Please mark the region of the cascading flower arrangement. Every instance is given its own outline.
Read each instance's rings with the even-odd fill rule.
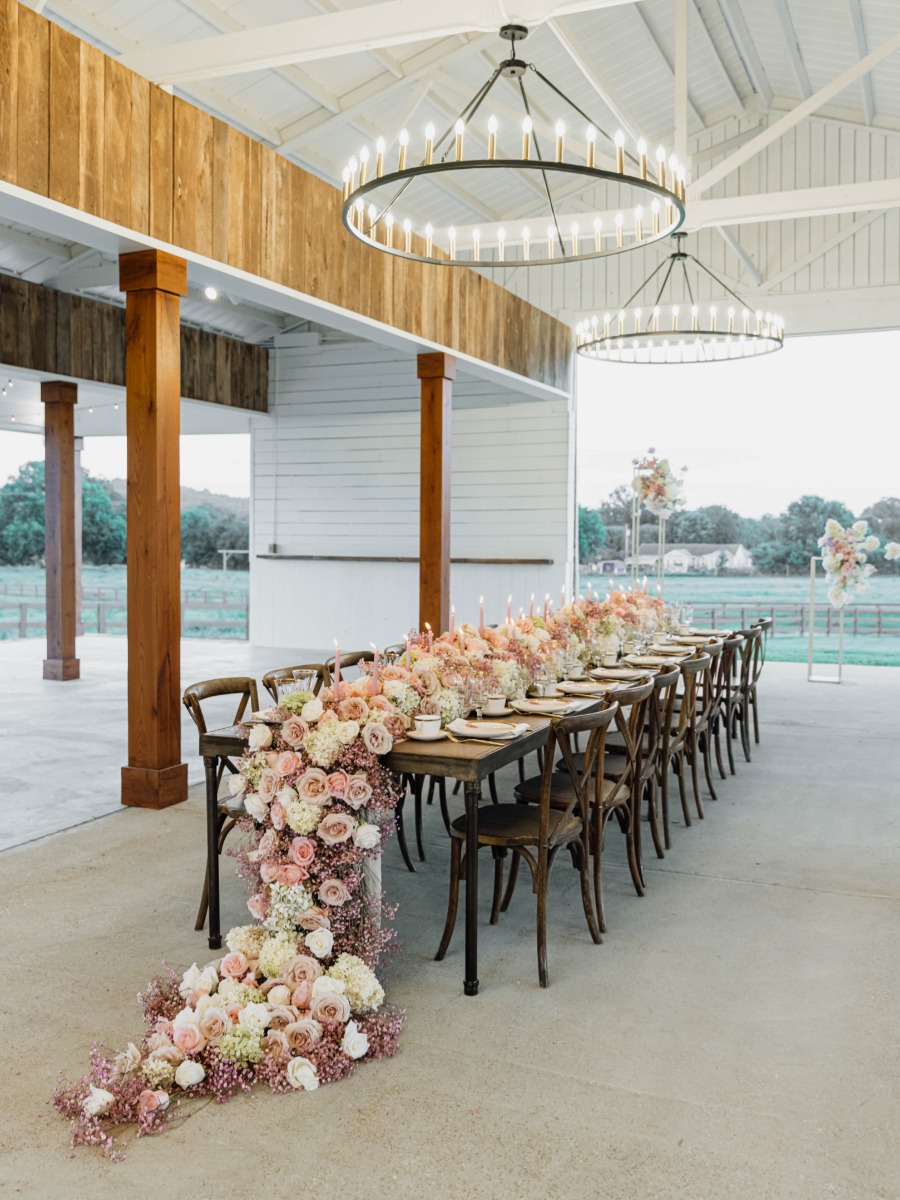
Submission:
[[[668,459],[658,457],[652,446],[644,457],[633,460],[634,473],[633,487],[642,505],[657,516],[660,521],[666,520],[674,511],[685,503],[683,492],[684,484],[683,479],[675,475]],[[688,467],[682,467],[682,472],[686,471]]]
[[[817,540],[822,550],[822,562],[829,588],[828,597],[833,607],[840,609],[869,590],[869,579],[877,569],[867,561],[868,554],[879,548],[880,539],[869,531],[868,522],[860,519],[845,529],[836,519],[829,519],[826,523],[824,535]]]
[[[403,1014],[384,1005],[384,990],[374,970],[396,948],[390,908],[365,867],[382,853],[401,794],[400,779],[380,761],[407,726],[407,717],[365,677],[316,698],[310,693],[295,693],[281,703],[275,724],[254,724],[231,791],[242,798],[246,814],[239,823],[248,840],[234,855],[252,891],[247,905],[256,923],[231,929],[226,937],[228,953],[204,965],[153,979],[141,1001],[147,1028],[141,1040],[110,1056],[94,1044],[88,1076],[73,1084],[62,1082],[53,1100],[71,1123],[73,1144],[95,1144],[115,1158],[117,1128],[133,1122],[139,1135],[158,1132],[182,1098],[207,1096],[223,1102],[261,1082],[278,1092],[311,1089],[349,1076],[358,1060],[389,1056],[396,1051]]]

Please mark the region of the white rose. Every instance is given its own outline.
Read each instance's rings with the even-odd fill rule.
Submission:
[[[900,543],[892,541],[887,543],[885,546],[885,557],[888,561],[892,561],[900,557]]]
[[[287,1005],[291,997],[291,990],[285,985],[279,984],[269,990],[266,997],[267,1003],[271,1006]]]
[[[352,1059],[359,1059],[369,1050],[369,1041],[367,1035],[359,1030],[355,1021],[350,1021],[346,1026],[341,1046],[345,1054]]]
[[[343,981],[331,977],[327,975],[323,975],[313,982],[311,997],[312,1000],[318,999],[322,994],[343,994],[346,990],[346,986]]]
[[[261,724],[256,724],[252,727],[249,739],[249,746],[251,750],[255,751],[267,748],[272,744],[272,731],[267,725]]]
[[[198,1021],[209,1008],[216,1008],[220,1006],[222,1002],[220,995],[203,994],[198,998],[195,1006],[195,1010]]]
[[[226,1004],[232,1001],[238,986],[234,980],[227,977],[221,980],[217,990],[217,994],[220,1004]]]
[[[288,1081],[294,1088],[305,1090],[314,1090],[318,1088],[319,1082],[314,1066],[308,1059],[301,1057],[294,1057],[289,1062],[286,1073]]]
[[[333,935],[330,930],[319,928],[306,935],[305,940],[305,944],[317,958],[323,958],[328,956],[331,952],[333,947],[334,939]]]
[[[268,805],[257,792],[249,792],[244,800],[244,807],[248,814],[258,821],[264,820],[268,812]]]
[[[839,522],[832,518],[826,521],[825,534],[828,537],[836,538],[842,535],[844,531]]]
[[[355,846],[360,849],[365,850],[373,849],[379,845],[380,841],[380,832],[378,826],[372,823],[365,823],[357,826],[352,839]]]
[[[864,520],[858,520],[852,524],[851,529],[859,538],[865,536],[867,529],[867,522]]]
[[[179,991],[182,998],[187,998],[196,988],[201,976],[200,969],[195,962],[184,974],[181,982],[179,986]]]
[[[173,1021],[173,1027],[177,1027],[184,1024],[198,1024],[197,1016],[193,1008],[188,1006],[181,1010],[175,1017]]]
[[[215,965],[211,963],[204,967],[197,982],[196,990],[200,990],[209,995],[217,988],[219,980]]]
[[[359,723],[353,721],[346,721],[344,722],[339,722],[337,728],[338,738],[341,743],[345,745],[352,743],[357,737],[360,731]]]
[[[245,780],[239,773],[228,776],[227,784],[229,793],[232,798],[237,797],[244,791],[245,785]]]
[[[324,706],[321,700],[315,697],[305,704],[300,712],[301,719],[309,723],[315,723],[320,719],[324,711]]]
[[[85,1098],[82,1104],[82,1110],[88,1116],[99,1116],[108,1112],[115,1100],[115,1096],[107,1090],[90,1085],[89,1095]]]
[[[184,1089],[188,1089],[197,1085],[205,1078],[205,1069],[200,1063],[186,1059],[177,1068],[175,1074],[175,1081],[178,1086]]]
[[[865,540],[863,544],[865,550],[870,552],[876,550],[879,546],[879,538],[874,535],[869,535]]]
[[[238,1016],[238,1023],[256,1032],[263,1033],[268,1023],[269,1017],[268,1006],[264,1003],[249,1003],[241,1010]]]

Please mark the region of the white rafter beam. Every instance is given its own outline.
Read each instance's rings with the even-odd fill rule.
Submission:
[[[860,58],[865,58],[868,53],[867,40],[861,5],[861,0],[848,0],[851,25],[857,52]],[[862,98],[865,123],[871,125],[875,116],[874,88],[871,74],[867,73],[861,80]]]
[[[827,103],[885,59],[900,49],[900,31],[880,47],[855,64],[770,126],[724,161],[692,183],[688,189],[688,198],[691,202],[784,135],[790,129]]]
[[[773,0],[777,17],[781,26],[793,73],[802,99],[808,98],[812,93],[812,89],[807,70],[799,45],[796,32],[788,6],[787,0]]]
[[[672,79],[675,90],[675,128],[679,129],[679,93],[681,86],[677,60],[679,48],[679,40],[676,33],[675,56],[670,55],[655,31],[646,12],[642,6],[635,6],[632,11],[638,24],[641,38]],[[683,87],[685,108],[697,125],[703,127],[705,123],[687,87]],[[685,145],[680,151],[676,143],[674,148],[680,162],[686,161],[686,134]],[[688,0],[676,0],[677,6],[676,11],[678,15],[683,4],[686,18]],[[680,18],[676,14],[676,23]]]
[[[720,225],[733,225],[814,217],[877,209],[900,208],[900,179],[847,184],[708,200],[688,201],[685,227],[691,230]]]
[[[510,20],[508,0],[455,0],[450,6],[442,0],[384,0],[377,4],[302,18],[240,32],[224,33],[216,37],[187,41],[163,48],[143,49],[124,57],[125,64],[155,82],[181,83],[314,61],[473,32],[494,32]],[[560,15],[617,6],[633,0],[518,0],[515,18],[531,28]]]
[[[762,276],[750,257],[741,245],[737,238],[721,225],[715,225],[715,230],[739,261],[745,272],[758,288],[763,282]]]
[[[787,280],[839,246],[844,242],[884,216],[884,211],[876,210],[854,221],[850,225],[839,231],[831,238],[819,244],[807,254],[795,261],[762,284],[760,288],[760,292],[770,292]]]
[[[701,38],[724,84],[730,93],[733,100],[739,108],[743,109],[743,102],[740,94],[732,78],[723,61],[720,53],[710,33],[696,0],[691,0],[694,18],[694,27],[700,31]]]
[[[767,108],[772,106],[773,92],[740,6],[735,0],[718,0],[718,6],[751,85]]]
[[[67,260],[73,257],[72,249],[69,245],[52,241],[27,231],[0,224],[0,243],[14,246],[50,258],[58,260]]]
[[[635,142],[640,138],[641,132],[637,121],[619,97],[616,96],[582,55],[569,31],[557,20],[550,20],[547,25],[571,60],[615,119],[624,132]]]

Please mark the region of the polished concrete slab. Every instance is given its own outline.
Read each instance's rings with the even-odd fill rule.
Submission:
[[[634,896],[618,831],[610,829],[606,851],[608,935],[595,947],[587,935],[574,873],[561,861],[550,892],[550,989],[537,987],[532,896],[523,882],[497,928],[487,925],[489,887],[482,886],[481,995],[463,997],[461,927],[444,962],[433,962],[446,902],[448,847],[436,808],[426,810],[426,861],[409,875],[392,842],[383,867],[386,891],[400,906],[396,924],[405,945],[388,973],[388,998],[408,1011],[399,1057],[361,1068],[350,1081],[307,1095],[241,1097],[225,1107],[198,1103],[162,1138],[130,1143],[125,1163],[113,1167],[91,1150],[69,1151],[66,1127],[45,1102],[58,1070],[81,1072],[92,1037],[118,1045],[141,1030],[133,995],[163,959],[180,966],[205,957],[205,940],[191,929],[204,857],[201,789],[184,805],[159,813],[129,810],[0,856],[2,910],[11,972],[4,973],[0,1151],[4,1191],[80,1198],[135,1197],[163,1191],[176,1198],[252,1189],[276,1195],[388,1197],[662,1200],[895,1200],[900,1177],[897,1030],[900,1013],[900,847],[896,758],[900,670],[852,667],[842,686],[807,685],[802,667],[770,663],[764,677],[762,743],[706,804],[706,820],[673,830],[673,849],[662,863],[647,855],[648,895]],[[246,920],[242,887],[225,864],[223,917],[228,924]]]

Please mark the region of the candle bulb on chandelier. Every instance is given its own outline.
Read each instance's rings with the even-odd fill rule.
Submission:
[[[623,248],[623,231],[624,219],[623,214],[620,212],[616,214],[615,222],[616,224],[616,242],[617,248]]]
[[[349,165],[342,170],[342,194],[344,202],[348,199],[350,192],[350,172]]]
[[[379,135],[376,141],[376,178],[381,178],[384,170],[385,139]]]
[[[433,227],[429,222],[425,228],[426,250],[426,257],[431,257],[433,244]]]
[[[410,221],[408,218],[403,220],[404,242],[404,247],[407,254],[411,253],[412,245],[412,226]]]
[[[598,216],[594,218],[593,224],[595,243],[595,249],[598,254],[602,252],[602,219]]]
[[[661,144],[656,150],[657,170],[657,183],[661,188],[665,188],[666,184],[666,150]]]
[[[465,129],[465,124],[462,119],[457,119],[455,126],[455,161],[460,162],[463,158],[463,141]]]
[[[435,129],[434,124],[430,122],[426,125],[425,135],[426,139],[425,154],[425,165],[431,165],[433,160],[433,156]]]
[[[361,187],[366,183],[367,178],[369,155],[369,151],[367,146],[363,146],[360,152],[360,172],[359,181]]]
[[[479,229],[475,229],[472,234],[473,242],[473,260],[476,262],[480,261],[480,244],[481,234]]]
[[[528,227],[523,227],[522,233],[523,249],[523,255],[524,261],[528,261],[529,257],[529,253],[530,231]]]
[[[455,260],[456,256],[456,231],[455,227],[451,226],[448,231],[449,243],[449,256],[451,260]]]
[[[603,335],[605,339],[609,339],[610,335],[611,313],[604,313],[604,333]]]
[[[750,313],[746,306],[742,311],[742,323],[744,336],[749,333],[749,323]]]
[[[592,125],[589,125],[586,132],[587,151],[586,152],[586,164],[589,169],[595,169],[597,129]]]
[[[556,139],[556,163],[562,163],[564,156],[565,130],[565,124],[562,120],[558,120],[555,127]]]
[[[735,308],[731,305],[727,311],[728,324],[727,325],[727,331],[729,334],[733,334],[734,328]]]
[[[408,130],[404,128],[400,132],[398,139],[399,145],[398,170],[402,172],[406,169],[409,138],[409,134]]]
[[[530,143],[533,127],[533,123],[530,116],[526,116],[523,120],[522,125],[522,159],[527,161],[530,156]]]
[[[677,333],[678,327],[679,305],[672,305],[672,331]]]
[[[579,252],[579,227],[577,223],[573,222],[570,228],[571,244],[573,257],[577,257]]]
[[[714,305],[709,308],[710,323],[711,332],[716,333],[717,309]]]
[[[555,230],[553,226],[548,226],[546,232],[548,247],[548,258],[552,260],[555,256]]]
[[[637,143],[639,159],[639,170],[641,179],[646,180],[648,176],[647,173],[647,145],[644,138],[640,138]]]
[[[615,148],[616,173],[624,174],[624,152],[625,136],[622,130],[617,130],[614,140]]]
[[[498,244],[497,257],[498,255],[498,261],[505,261],[505,252],[506,232],[504,228],[500,227],[497,232]]]
[[[656,236],[660,233],[660,203],[658,199],[654,199],[651,205],[653,234]]]
[[[358,163],[355,156],[351,156],[348,166],[348,169],[350,173],[350,191],[355,192],[357,185],[357,180],[356,175],[358,168]]]
[[[393,232],[395,219],[392,213],[388,213],[385,222],[385,243],[388,248],[393,248]]]
[[[635,209],[635,237],[638,242],[642,241],[643,237],[643,210],[642,206],[637,206]]]
[[[493,160],[496,156],[496,143],[498,124],[496,116],[491,115],[488,121],[488,159]]]
[[[659,327],[660,307],[655,305],[652,312],[652,332],[655,334],[659,332]]]
[[[691,310],[691,332],[697,332],[699,327],[698,320],[699,309],[697,305],[692,305]]]
[[[634,314],[634,334],[640,334],[641,330],[642,316],[642,308],[636,308]]]
[[[368,210],[368,220],[369,224],[368,233],[374,240],[377,236],[377,224],[378,216],[377,211],[374,205],[370,203]]]
[[[619,311],[618,318],[618,334],[620,337],[624,335],[624,330],[626,314],[624,309]]]

